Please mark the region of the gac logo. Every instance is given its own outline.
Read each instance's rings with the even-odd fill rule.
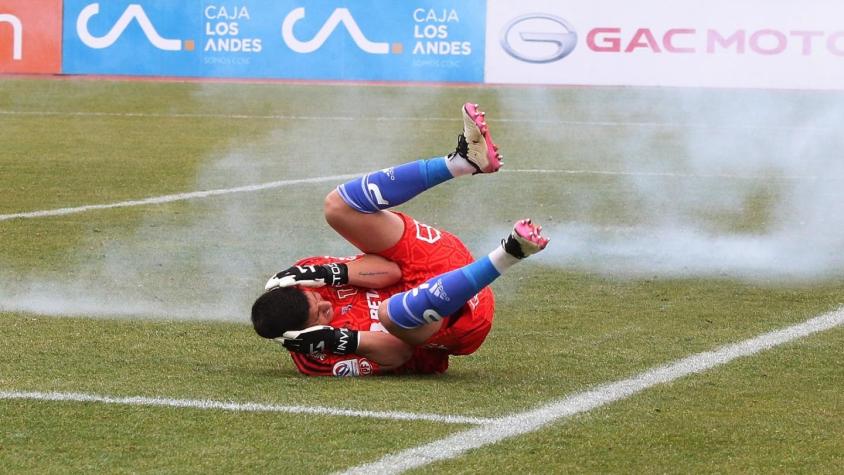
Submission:
[[[513,19],[505,25],[500,35],[500,43],[503,49],[513,58],[530,63],[547,63],[559,60],[570,54],[574,49],[577,43],[577,34],[572,25],[565,20],[554,15],[538,13],[519,16]]]
[[[12,26],[13,34],[12,51],[13,49],[13,60],[18,61],[22,60],[23,27],[22,23],[18,17],[10,14],[0,14],[0,23],[8,23]]]
[[[385,42],[373,42],[367,39],[347,8],[336,8],[331,15],[312,39],[307,41],[300,41],[293,33],[294,24],[305,17],[305,7],[300,7],[291,11],[285,18],[282,25],[282,37],[287,46],[295,52],[305,54],[314,52],[320,48],[340,23],[342,23],[358,47],[365,52],[371,54],[390,54],[390,44]],[[393,49],[400,48],[401,44],[396,44]]]
[[[99,13],[99,3],[93,3],[83,8],[77,19],[76,28],[79,37],[84,44],[95,49],[103,49],[112,46],[119,38],[132,21],[136,20],[145,35],[152,45],[161,50],[168,51],[179,51],[183,49],[190,51],[194,49],[194,40],[186,40],[183,45],[182,40],[164,38],[158,33],[140,4],[130,4],[108,33],[100,37],[93,36],[88,29],[88,24],[91,18]]]

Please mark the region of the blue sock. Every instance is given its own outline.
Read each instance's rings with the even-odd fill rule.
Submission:
[[[461,268],[435,277],[409,291],[397,294],[391,297],[388,302],[388,313],[392,321],[400,327],[408,329],[414,328],[440,320],[444,317],[455,313],[482,289],[494,281],[500,274],[493,265],[488,256],[487,256]]]
[[[373,213],[379,210],[393,207],[405,202],[428,189],[452,178],[452,173],[447,169],[445,156],[426,160],[419,160],[401,165],[370,173],[341,185],[337,189],[340,195],[349,206],[362,213]]]

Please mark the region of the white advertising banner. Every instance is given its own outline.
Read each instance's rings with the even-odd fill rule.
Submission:
[[[808,89],[844,89],[844,0],[637,0],[488,0],[485,79],[489,83],[594,85],[679,86]]]

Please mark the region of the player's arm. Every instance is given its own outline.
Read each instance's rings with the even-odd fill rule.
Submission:
[[[284,287],[297,285],[305,287],[321,287],[327,285],[338,287],[348,285],[366,288],[377,289],[383,288],[397,283],[402,277],[400,268],[397,264],[380,256],[367,254],[353,260],[316,265],[295,265],[274,275],[265,286],[266,290],[270,290],[276,287]]]
[[[278,339],[284,347],[293,352],[308,355],[323,353],[342,356],[349,355],[355,355],[363,357],[377,363],[381,370],[388,370],[396,368],[403,364],[412,356],[413,350],[411,346],[394,336],[384,332],[358,331],[321,325],[311,327],[298,331],[287,331],[282,337]]]
[[[401,279],[402,275],[400,268],[396,263],[380,256],[372,254],[367,254],[355,260],[346,263],[348,270],[348,284],[359,287],[374,289],[379,289],[395,284]]]
[[[398,338],[388,333],[376,331],[360,331],[358,348],[356,354],[363,356],[378,363],[382,370],[391,370],[400,367],[410,359],[413,353],[413,348],[409,345]]]

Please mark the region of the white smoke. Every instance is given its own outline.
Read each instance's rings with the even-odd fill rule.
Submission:
[[[523,216],[554,217],[543,223],[553,243],[533,260],[552,266],[618,276],[730,277],[755,281],[820,279],[844,275],[844,137],[834,128],[844,120],[844,109],[826,101],[827,95],[669,90],[549,90],[503,88],[483,91],[497,141],[503,146],[508,169],[536,168],[596,171],[592,174],[536,174],[533,180],[520,173],[462,179],[438,188],[404,207],[424,221],[457,232],[478,256],[491,249],[506,232],[505,224]],[[356,251],[326,226],[321,217],[322,198],[332,183],[284,188],[148,207],[130,235],[102,244],[98,236],[90,236],[96,252],[80,254],[64,273],[35,269],[28,275],[2,275],[0,309],[52,315],[119,316],[247,321],[249,308],[270,274],[309,254],[347,255]],[[452,92],[419,88],[394,96],[365,88],[343,87],[341,91],[327,91],[316,115],[395,117],[400,120],[331,121],[330,127],[313,119],[255,121],[257,134],[233,138],[230,145],[212,152],[198,173],[193,189],[215,189],[287,179],[361,172],[450,151],[459,122]],[[231,86],[199,86],[198,102],[234,101]],[[79,223],[109,221],[108,211],[79,215]],[[349,150],[343,138],[352,135],[368,144],[366,150]],[[454,112],[455,121],[399,121],[407,117],[449,117]],[[612,107],[614,100],[625,100],[624,106]]]
[[[248,321],[250,307],[270,275],[290,265],[297,259],[311,255],[349,255],[356,251],[326,226],[321,215],[323,197],[335,184],[328,182],[316,184],[299,184],[269,190],[137,208],[142,216],[129,235],[102,243],[101,234],[93,234],[62,273],[33,268],[28,275],[1,275],[0,310],[52,315]],[[384,157],[407,162],[417,157],[394,157],[389,154],[400,148],[404,154],[419,147],[411,139],[391,133],[396,126],[385,120],[338,120],[328,125],[312,118],[298,119],[253,118],[244,120],[255,128],[247,137],[232,137],[229,145],[211,152],[199,170],[191,191],[236,187],[280,180],[355,173],[385,167]],[[416,117],[418,103],[410,96],[379,105],[372,105],[373,90],[348,86],[324,92],[322,101],[312,115]],[[248,110],[260,109],[254,89],[266,89],[265,94],[272,94],[277,86],[209,85],[198,85],[194,95],[200,108],[239,103]],[[73,215],[81,226],[102,221],[101,228],[109,226],[109,210]],[[342,137],[372,135],[367,150],[348,150]],[[304,97],[312,97],[322,87],[316,86],[305,92]],[[281,95],[289,100],[293,95],[288,91]]]
[[[844,274],[844,137],[833,127],[844,119],[844,108],[805,95],[755,92],[731,93],[672,91],[646,106],[641,117],[611,117],[617,124],[605,129],[605,140],[615,142],[618,152],[600,169],[620,172],[612,180],[578,197],[583,208],[592,209],[606,189],[619,191],[612,199],[619,212],[616,223],[595,222],[586,216],[546,229],[556,239],[541,260],[546,263],[584,269],[612,275],[722,276],[759,281],[784,280],[815,280]],[[648,98],[661,97],[647,91],[637,98],[645,108]],[[580,167],[598,168],[589,158]],[[578,104],[590,119],[590,105]],[[629,100],[629,92],[618,94]]]

